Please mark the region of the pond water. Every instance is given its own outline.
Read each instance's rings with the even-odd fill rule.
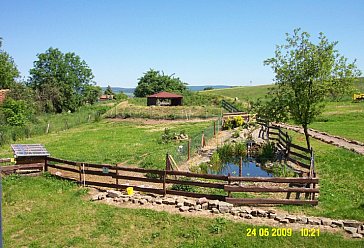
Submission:
[[[259,166],[257,165],[255,161],[243,161],[242,174],[242,176],[253,177],[273,177],[273,174],[266,171]],[[220,171],[214,171],[210,169],[208,172],[209,174],[222,175],[228,175],[229,172],[231,176],[239,176],[239,165],[232,163],[226,163],[218,170]]]

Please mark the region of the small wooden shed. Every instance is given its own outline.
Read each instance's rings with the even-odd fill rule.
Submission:
[[[158,106],[179,106],[183,104],[183,96],[167,92],[161,92],[148,96],[147,97],[147,106],[157,105]]]

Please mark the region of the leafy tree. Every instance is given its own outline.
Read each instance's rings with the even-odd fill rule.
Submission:
[[[90,85],[86,85],[83,90],[83,96],[85,103],[94,104],[99,98],[102,94],[102,88],[99,86]]]
[[[214,88],[210,86],[206,87],[203,89],[204,91],[209,90],[213,90]]]
[[[2,50],[0,50],[0,89],[4,89],[11,88],[15,83],[15,79],[19,77],[20,73],[17,68],[13,59],[8,53]]]
[[[26,122],[30,117],[31,112],[28,108],[26,103],[22,100],[15,100],[11,98],[6,98],[2,105],[2,111],[5,118],[5,124],[7,124],[13,126],[24,126]]]
[[[114,95],[114,91],[113,93],[111,86],[109,84],[104,92],[105,95]]]
[[[314,44],[310,39],[310,34],[303,32],[299,29],[295,29],[293,35],[286,34],[286,44],[282,45],[276,47],[275,56],[264,61],[265,65],[270,65],[275,73],[275,82],[276,86],[271,89],[270,96],[270,100],[267,104],[269,109],[275,110],[270,113],[276,113],[277,117],[271,116],[273,120],[291,117],[296,124],[300,124],[303,128],[306,139],[307,146],[310,150],[310,144],[308,132],[308,126],[322,111],[324,107],[324,101],[327,96],[334,94],[340,95],[347,89],[348,89],[356,77],[360,75],[360,71],[356,68],[355,61],[349,64],[346,58],[340,55],[335,48],[337,42],[330,42],[321,32],[318,38],[318,44]]]
[[[67,53],[63,54],[59,49],[50,47],[45,53],[37,54],[38,60],[34,62],[34,67],[30,71],[30,77],[28,84],[31,88],[37,91],[39,100],[43,102],[44,110],[48,112],[60,112],[69,110],[74,111],[80,106],[85,103],[85,92],[88,92],[88,87],[94,85],[92,72],[84,60],[80,60],[82,59],[74,53]]]
[[[133,94],[137,97],[144,97],[156,93],[163,91],[173,92],[178,93],[183,93],[187,90],[186,83],[182,82],[179,78],[173,77],[173,75],[165,75],[162,71],[162,73],[158,71],[151,69],[145,73],[144,73],[143,77],[139,78],[138,86],[137,86]]]

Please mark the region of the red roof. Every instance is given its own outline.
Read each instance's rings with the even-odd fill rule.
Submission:
[[[146,97],[148,98],[183,98],[183,96],[167,92],[160,92],[149,96]]]

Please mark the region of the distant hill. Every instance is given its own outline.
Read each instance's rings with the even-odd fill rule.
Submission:
[[[206,88],[208,87],[212,87],[214,89],[219,89],[230,88],[233,86],[221,85],[206,85],[202,86],[188,86],[186,87],[192,91],[201,91]],[[134,92],[135,88],[129,88],[115,87],[111,87],[113,91],[113,92],[117,93],[122,92],[129,96],[132,96]],[[106,89],[106,87],[102,87],[102,90],[105,91]]]

